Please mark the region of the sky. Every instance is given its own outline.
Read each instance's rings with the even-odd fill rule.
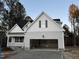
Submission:
[[[79,6],[79,0],[20,0],[21,4],[22,3],[26,10],[26,14],[31,17],[32,17],[33,20],[43,11],[47,13],[48,15],[54,19],[58,18],[62,20],[61,21],[64,23],[62,24],[68,24],[66,25],[70,26],[69,17],[68,19],[69,15],[69,12],[68,11],[69,7],[72,3],[78,6]]]

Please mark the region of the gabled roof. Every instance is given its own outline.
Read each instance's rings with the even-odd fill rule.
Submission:
[[[20,33],[25,32],[19,27],[20,26],[16,24],[7,32],[12,33]]]
[[[43,14],[47,16],[50,20],[51,21],[55,23],[60,29],[61,27],[61,31],[64,31],[64,29],[58,24],[50,17],[44,12],[43,12],[38,16],[36,17],[34,22],[29,26],[27,30],[39,19]]]

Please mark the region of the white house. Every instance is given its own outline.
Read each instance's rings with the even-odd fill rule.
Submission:
[[[25,24],[23,28],[19,28],[21,27],[16,24],[15,23],[14,27],[11,28],[7,33],[7,38],[8,36],[7,42],[7,46],[10,47],[23,47],[27,49],[64,49],[64,35],[63,31],[64,31],[62,27],[61,26],[61,22],[60,21],[56,21],[50,17],[44,12],[43,12],[35,19],[36,20],[31,23],[29,21],[26,25]]]

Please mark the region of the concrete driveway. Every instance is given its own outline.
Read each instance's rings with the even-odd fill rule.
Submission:
[[[25,51],[21,51],[17,54],[9,57],[6,59],[62,59],[63,55],[62,57],[62,52],[60,51],[47,50],[27,50]]]

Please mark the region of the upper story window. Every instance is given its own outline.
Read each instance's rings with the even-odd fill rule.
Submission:
[[[48,21],[46,19],[45,24],[46,29],[48,26]]]
[[[41,21],[39,21],[39,28],[41,28]]]

